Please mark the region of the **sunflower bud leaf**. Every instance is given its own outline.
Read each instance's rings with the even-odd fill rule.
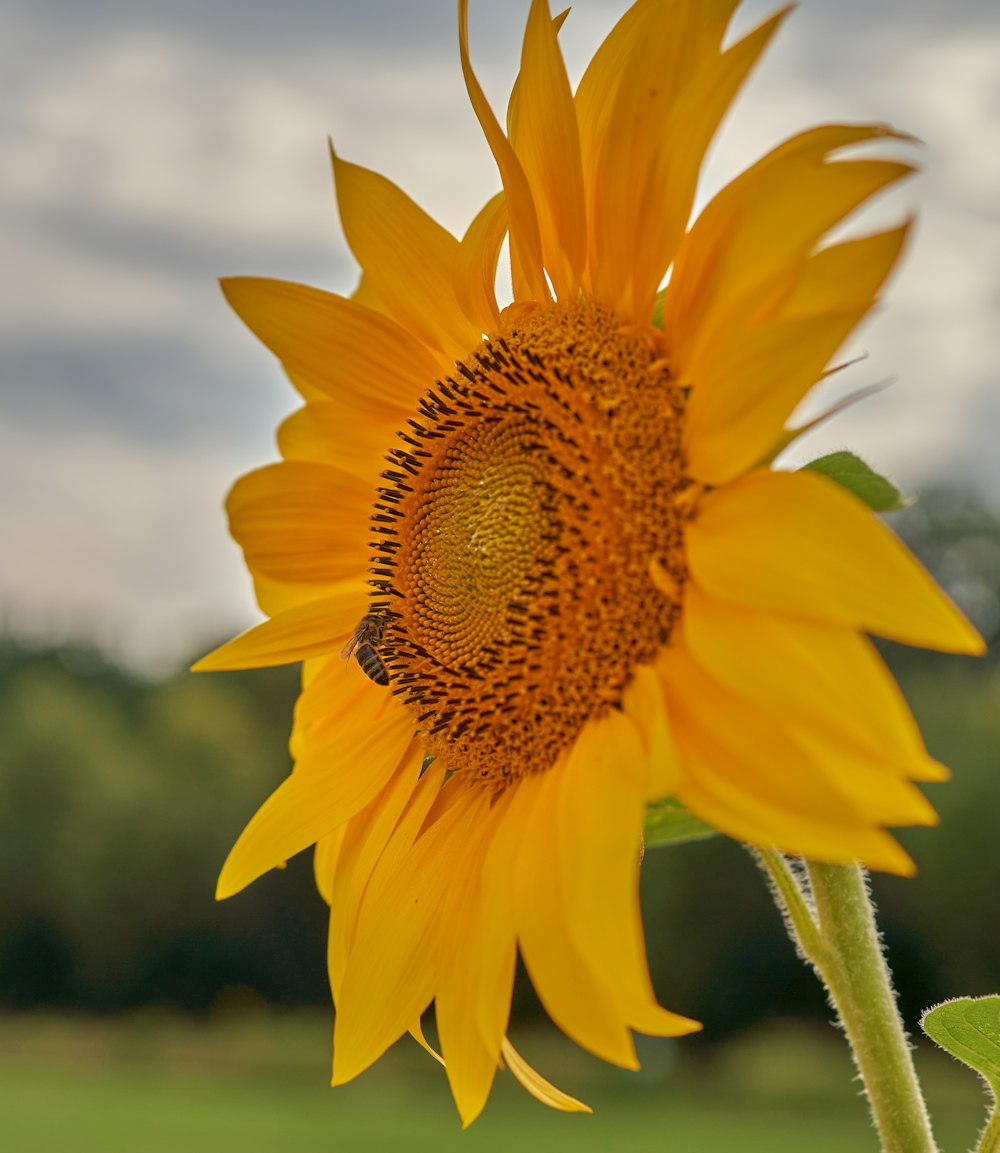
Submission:
[[[996,1100],[1000,1098],[1000,994],[975,998],[965,997],[944,1002],[926,1011],[920,1021],[923,1031],[944,1050],[976,1071],[987,1082]]]
[[[875,471],[854,453],[844,450],[825,455],[806,464],[804,468],[821,473],[853,494],[875,512],[882,513],[900,510],[912,504],[914,498],[906,498],[891,481]]]
[[[878,473],[852,452],[843,451],[827,453],[826,457],[818,457],[804,466],[827,477],[862,500],[874,512],[895,512],[901,508],[906,508],[913,503],[913,497],[905,497],[888,478]]]
[[[718,835],[718,831],[700,820],[692,814],[675,798],[670,797],[650,803],[647,807],[644,826],[644,843],[646,848],[682,843],[705,839]]]

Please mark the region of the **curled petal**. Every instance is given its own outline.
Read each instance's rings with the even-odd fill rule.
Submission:
[[[471,327],[454,294],[452,271],[459,242],[412,201],[392,182],[372,171],[347,162],[332,154],[337,193],[346,238],[375,294],[401,326],[418,336],[428,348],[448,359],[461,358],[480,335]]]
[[[459,0],[459,40],[462,69],[470,99],[498,167],[507,200],[513,262],[523,278],[524,294],[540,302],[551,298],[544,272],[541,238],[538,218],[530,186],[522,165],[509,141],[498,123],[472,68],[468,40],[468,0]]]

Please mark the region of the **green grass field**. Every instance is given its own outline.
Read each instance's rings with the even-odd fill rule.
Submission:
[[[877,1153],[877,1145],[836,1033],[778,1030],[730,1044],[712,1056],[681,1054],[672,1044],[649,1048],[641,1074],[623,1074],[607,1069],[548,1034],[524,1037],[523,1050],[547,1075],[594,1106],[594,1116],[560,1116],[535,1103],[502,1073],[484,1116],[462,1134],[441,1070],[412,1043],[399,1045],[379,1065],[350,1086],[332,1091],[326,1084],[330,1021],[323,1015],[261,1015],[201,1023],[145,1015],[114,1022],[29,1016],[0,1019],[0,1148],[6,1153],[371,1153],[442,1153],[460,1149],[468,1153],[585,1153],[624,1150],[636,1153]],[[920,1054],[944,1153],[961,1153],[972,1146],[984,1103],[974,1080],[936,1053]]]

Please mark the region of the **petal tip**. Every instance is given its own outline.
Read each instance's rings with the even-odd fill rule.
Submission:
[[[215,901],[220,902],[226,900],[240,891],[240,887],[233,884],[231,879],[226,876],[225,866],[217,882],[215,893]]]
[[[201,657],[190,666],[190,671],[196,673],[229,671],[254,667],[252,663],[248,664],[242,654],[242,648],[236,648],[233,643],[239,638],[234,638]]]
[[[686,1036],[703,1031],[704,1027],[703,1023],[697,1020],[677,1015],[678,1032],[674,1035],[679,1036]]]
[[[219,279],[219,287],[225,299],[232,309],[240,315],[240,303],[245,298],[248,287],[261,278],[243,276],[226,276]]]
[[[903,877],[912,877],[916,875],[917,869],[916,864],[910,856],[899,844],[895,839],[887,835],[885,839],[889,842],[878,856],[863,862],[869,868]]]
[[[229,642],[222,645],[201,657],[190,666],[190,671],[195,673],[224,671],[232,667],[223,653]]]

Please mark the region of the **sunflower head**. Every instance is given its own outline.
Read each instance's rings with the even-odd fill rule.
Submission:
[[[425,395],[391,455],[373,526],[372,613],[385,622],[383,652],[394,691],[409,705],[433,755],[447,758],[452,768],[501,789],[524,774],[550,770],[589,719],[617,706],[636,666],[651,660],[670,638],[685,577],[682,497],[692,483],[683,475],[679,442],[686,392],[672,382],[654,331],[624,328],[612,312],[584,299],[514,311],[505,324]]]
[[[318,886],[331,908],[329,970],[337,1011],[333,1082],[353,1078],[408,1029],[424,1044],[420,1016],[433,1001],[440,1049],[463,1120],[477,1116],[502,1063],[536,1096],[562,1109],[583,1108],[528,1068],[505,1038],[518,951],[548,1013],[571,1038],[608,1061],[634,1068],[633,1031],[676,1036],[698,1026],[658,1006],[647,973],[637,895],[643,813],[648,801],[673,796],[715,828],[741,840],[835,863],[852,860],[905,874],[913,865],[886,828],[935,820],[916,783],[943,777],[867,634],[953,651],[979,652],[981,640],[889,530],[849,493],[818,473],[776,470],[773,459],[795,435],[787,421],[875,301],[902,248],[908,225],[833,243],[828,234],[859,206],[912,171],[908,163],[860,154],[856,146],[904,139],[885,125],[823,125],[787,140],[730,183],[689,223],[701,161],[717,126],[785,12],[726,47],[730,0],[637,0],[601,45],[574,92],[546,0],[533,0],[504,128],[486,101],[470,62],[465,0],[459,4],[459,50],[467,88],[503,185],[457,240],[382,176],[332,157],[344,232],[364,275],[352,299],[273,280],[226,281],[231,305],[280,360],[305,402],[278,430],[282,460],[237,481],[227,506],[268,620],[199,663],[203,669],[304,661],[292,739],[295,770],[252,819],[227,860],[218,888],[223,897],[313,844]],[[497,266],[507,239],[514,299],[497,301]]]

